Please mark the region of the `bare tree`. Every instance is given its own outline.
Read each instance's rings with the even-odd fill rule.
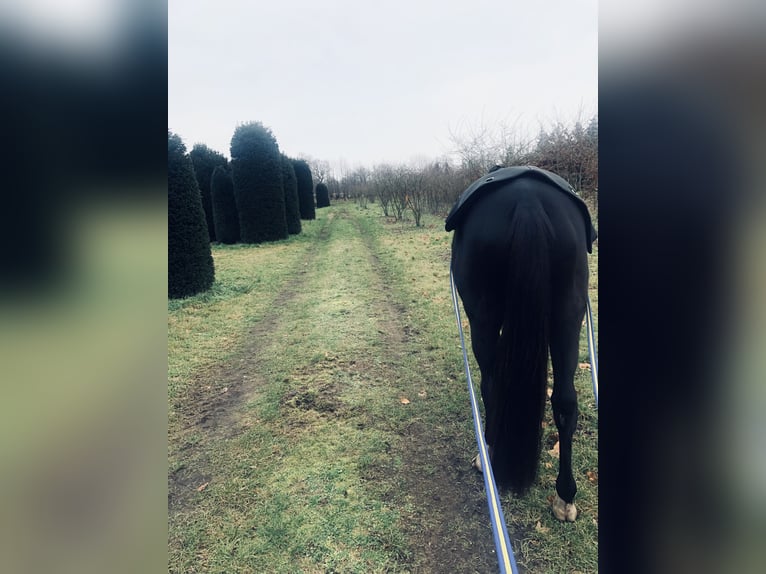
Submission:
[[[354,199],[362,208],[366,208],[370,199],[371,192],[370,189],[370,171],[364,167],[358,167],[343,179],[343,185],[344,195]]]
[[[460,130],[450,130],[453,152],[434,161],[421,157],[407,165],[379,164],[370,169],[364,166],[349,167],[347,162],[341,159],[333,163],[308,157],[316,183],[325,182],[333,199],[352,199],[365,209],[370,202],[379,201],[384,215],[402,221],[408,212],[412,212],[416,226],[421,226],[424,213],[445,216],[465,188],[496,165],[535,165],[556,172],[566,179],[587,199],[597,205],[598,175],[598,117],[594,115],[587,123],[580,118],[572,124],[559,120],[545,125],[541,123],[536,137],[520,128],[518,119],[514,123],[497,122],[490,127],[485,124]]]
[[[598,120],[595,116],[591,119],[587,129],[583,129],[581,122],[577,121],[571,129],[561,122],[557,122],[547,129],[541,126],[535,149],[530,155],[531,163],[559,174],[586,197],[594,194],[598,186]]]
[[[392,179],[390,183],[391,195],[391,206],[393,210],[395,219],[401,221],[408,206],[408,179],[407,174],[408,168],[400,165],[395,167],[392,173]]]
[[[389,217],[391,213],[391,206],[394,194],[394,172],[395,168],[387,163],[375,166],[372,176],[374,193],[383,210],[384,216]]]
[[[479,177],[485,173],[494,165],[500,163],[502,156],[502,145],[497,136],[491,129],[481,123],[478,127],[469,127],[466,133],[459,133],[450,129],[450,139],[455,147],[453,152],[459,159],[461,169],[472,175],[474,179]]]
[[[423,213],[427,203],[426,180],[428,173],[425,167],[415,168],[406,168],[403,173],[405,188],[406,186],[406,199],[407,207],[412,211],[416,227],[420,227]]]
[[[326,183],[332,172],[332,170],[328,161],[315,158],[307,154],[303,153],[298,155],[298,159],[305,161],[310,166],[312,177],[314,183]]]

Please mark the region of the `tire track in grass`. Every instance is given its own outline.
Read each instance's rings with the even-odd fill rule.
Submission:
[[[335,215],[330,240],[316,245],[317,252],[300,293],[281,309],[281,321],[272,334],[272,349],[289,349],[289,354],[273,355],[267,366],[274,380],[271,391],[276,400],[266,422],[280,442],[279,451],[261,468],[262,499],[287,497],[287,502],[279,510],[282,520],[294,525],[288,536],[256,527],[257,537],[265,541],[261,545],[277,549],[272,556],[272,571],[333,571],[396,572],[407,571],[408,546],[397,526],[398,509],[378,489],[377,472],[396,473],[400,462],[390,453],[397,421],[390,412],[399,395],[387,375],[390,359],[379,317],[378,295],[367,252],[348,215],[346,207],[329,212]]]
[[[206,370],[193,377],[183,395],[176,400],[174,407],[181,420],[181,432],[196,438],[182,445],[184,463],[180,467],[170,471],[168,477],[168,512],[174,514],[184,510],[200,486],[209,483],[213,473],[205,449],[206,444],[221,438],[234,436],[241,428],[238,423],[243,407],[255,391],[264,384],[262,370],[264,361],[261,354],[262,342],[279,322],[282,308],[295,298],[302,286],[309,268],[317,251],[308,247],[297,261],[287,281],[277,294],[267,314],[248,328],[246,337],[235,357],[226,363],[220,364],[210,371]],[[317,239],[324,242],[328,235],[328,220],[323,220]]]

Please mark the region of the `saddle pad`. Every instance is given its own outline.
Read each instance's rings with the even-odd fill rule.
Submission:
[[[597,232],[593,226],[587,206],[567,181],[555,174],[543,169],[531,166],[512,166],[498,169],[480,178],[471,184],[462,194],[451,210],[445,221],[445,231],[451,231],[457,227],[463,214],[467,212],[467,208],[485,193],[496,188],[501,184],[520,177],[536,177],[552,184],[563,192],[576,203],[583,217],[586,228],[588,243],[588,252],[592,253],[592,243],[597,239]]]

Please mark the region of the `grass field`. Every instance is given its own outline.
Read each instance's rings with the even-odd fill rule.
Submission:
[[[213,246],[217,279],[210,292],[168,304],[168,356],[169,572],[495,572],[497,567],[481,477],[469,467],[476,447],[449,291],[450,234],[444,232],[442,219],[425,217],[423,227],[386,221],[374,204],[364,210],[349,202],[317,211],[317,221],[303,222],[304,232],[283,242],[257,246]],[[539,480],[526,498],[502,497],[518,565],[528,572],[595,572],[597,568],[597,416],[587,369],[577,375],[581,414],[575,439],[574,461],[580,516],[575,524],[559,524],[549,510],[547,497],[553,494],[556,470],[555,431],[548,408]],[[597,315],[596,254],[591,258],[591,299]],[[587,345],[583,329],[580,360],[587,362]]]

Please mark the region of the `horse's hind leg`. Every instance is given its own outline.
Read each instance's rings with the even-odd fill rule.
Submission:
[[[487,312],[480,320],[471,320],[471,331],[472,347],[481,372],[481,391],[482,399],[485,409],[485,439],[491,454],[495,439],[486,431],[495,427],[489,419],[493,414],[491,407],[491,395],[494,382],[492,376],[495,360],[497,340],[499,335],[500,323],[497,315],[493,316]],[[482,470],[480,464],[474,465],[478,470]]]
[[[553,509],[554,515],[561,521],[574,521],[578,513],[573,500],[577,489],[572,470],[572,441],[578,418],[577,396],[574,385],[574,376],[577,365],[579,348],[579,336],[585,309],[584,299],[570,295],[564,298],[565,302],[555,310],[551,328],[550,348],[554,374],[554,388],[551,400],[554,418],[559,434],[559,471],[556,483],[557,496],[554,500]]]
[[[481,373],[481,394],[483,403],[485,407],[485,418],[491,416],[490,399],[493,384],[492,375],[494,367],[497,341],[501,325],[502,312],[498,313],[496,307],[494,310],[488,306],[486,297],[480,297],[464,286],[461,296],[470,323],[472,349]],[[482,471],[480,460],[477,455],[472,463],[477,470]],[[485,439],[490,450],[494,441],[492,436],[485,434]],[[485,420],[485,429],[492,428],[488,420]]]

